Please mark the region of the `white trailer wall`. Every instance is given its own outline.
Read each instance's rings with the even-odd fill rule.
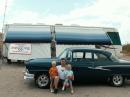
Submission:
[[[9,44],[7,43],[5,43],[4,42],[2,51],[3,57],[7,58],[8,56],[8,52]]]
[[[83,48],[81,47],[90,48],[95,48],[95,45],[57,45],[56,48],[56,54],[58,55],[65,49],[71,47],[80,47]]]
[[[9,49],[10,44],[6,44],[6,47],[4,44],[4,48],[6,48],[2,50],[4,50],[3,53],[4,57],[5,57],[12,60],[26,60],[40,58],[49,58],[51,57],[50,44],[48,43],[33,43],[31,44],[32,50],[31,48],[32,52],[31,50],[32,53],[30,55],[18,54],[14,54],[10,53],[8,49]],[[71,47],[82,47],[91,48],[95,48],[95,45],[56,45],[56,53],[57,57],[64,49]],[[117,55],[115,56],[119,57],[121,56],[122,46],[115,45],[111,47],[110,45],[111,48],[113,47],[116,49],[111,49],[102,47],[100,48],[103,50],[109,51],[113,53],[113,55]]]
[[[102,50],[109,51],[110,52],[117,57],[120,58],[122,55],[121,50],[122,52],[122,46],[120,45],[110,45],[109,48],[107,48],[101,47]]]
[[[50,57],[51,53],[50,52],[50,44],[35,43],[34,43],[32,43],[31,46],[32,50],[31,48],[31,54],[30,55],[20,54],[13,54],[9,52],[9,49],[8,52],[8,59],[15,60],[26,60],[40,58],[46,58]]]
[[[32,52],[31,50],[32,53],[29,55],[20,54],[16,54],[10,53],[8,49],[9,49],[10,44],[6,44],[7,46],[5,48],[5,52],[4,56],[8,58],[8,59],[15,60],[26,60],[40,58],[50,58],[51,57],[50,44],[46,43],[47,44],[43,43],[33,43],[31,44],[32,48]],[[95,48],[95,46],[93,45],[57,45],[56,48],[56,53],[57,57],[64,49],[71,47],[82,47],[91,48]]]

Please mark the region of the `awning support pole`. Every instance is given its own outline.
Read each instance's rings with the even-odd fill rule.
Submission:
[[[56,40],[55,27],[54,26],[50,26],[51,32],[51,43],[50,47],[51,53],[51,58],[54,59],[56,58]]]

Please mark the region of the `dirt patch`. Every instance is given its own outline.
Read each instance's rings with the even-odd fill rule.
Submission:
[[[40,89],[36,87],[33,81],[25,81],[23,78],[23,71],[25,66],[23,65],[25,64],[13,64],[7,65],[9,64],[3,64],[1,69],[0,70],[0,97],[130,97],[130,82],[126,82],[125,86],[118,88],[109,86],[109,85],[102,83],[87,84],[83,84],[75,85],[75,91],[74,95],[72,95],[68,92],[70,91],[64,92],[61,91],[56,95],[49,92],[49,89]]]

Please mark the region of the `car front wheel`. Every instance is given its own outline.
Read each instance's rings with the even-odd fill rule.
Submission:
[[[48,88],[49,84],[49,76],[46,74],[41,74],[37,76],[35,81],[37,86],[40,88]]]
[[[124,77],[122,75],[118,74],[114,75],[113,75],[111,79],[111,82],[113,86],[118,87],[122,86],[124,83]]]

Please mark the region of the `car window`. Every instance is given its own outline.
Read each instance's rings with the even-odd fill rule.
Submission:
[[[93,56],[91,55],[94,55],[90,52],[86,52],[85,55],[85,61],[93,61]]]
[[[70,51],[68,51],[67,59],[71,60],[72,58],[72,52]]]
[[[73,60],[76,61],[81,61],[83,58],[84,52],[73,52]]]
[[[94,53],[94,61],[108,61],[109,60],[107,56],[103,54],[99,53]]]
[[[60,59],[65,58],[66,58],[67,50],[64,50],[59,56]]]
[[[90,52],[86,52],[85,55],[85,59],[92,59],[92,53]]]
[[[83,52],[73,52],[73,58],[83,58]]]

